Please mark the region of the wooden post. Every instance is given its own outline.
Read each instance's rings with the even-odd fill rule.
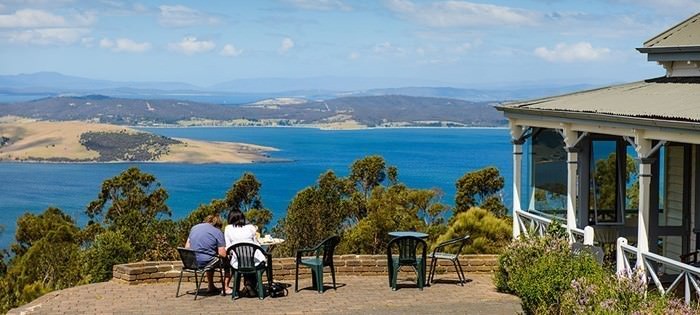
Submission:
[[[639,160],[639,194],[638,225],[637,246],[638,250],[637,255],[637,268],[643,271],[645,267],[643,260],[643,254],[649,252],[649,225],[650,203],[651,163],[649,156],[652,150],[651,140],[645,139],[641,131],[636,131],[635,138],[636,150]]]
[[[578,226],[576,220],[576,209],[577,186],[578,148],[576,147],[577,141],[577,132],[573,131],[568,125],[565,125],[563,130],[564,140],[566,146],[567,156],[567,227],[569,232]]]
[[[520,228],[519,219],[516,213],[521,210],[521,203],[520,199],[521,195],[522,165],[522,145],[524,141],[522,138],[523,130],[522,126],[511,124],[511,134],[513,145],[513,205],[512,209],[513,223],[513,238],[518,238],[520,235]]]

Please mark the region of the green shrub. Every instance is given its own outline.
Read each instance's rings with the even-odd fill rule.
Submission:
[[[97,235],[91,247],[85,251],[84,267],[84,272],[89,278],[90,282],[97,282],[110,280],[112,276],[112,265],[127,263],[134,256],[134,251],[127,239],[120,233],[112,231],[106,231]]]
[[[454,217],[450,220],[450,224],[446,231],[436,240],[436,244],[455,238],[462,237],[465,235],[470,235],[470,242],[463,248],[463,253],[470,254],[494,254],[502,252],[512,238],[512,224],[509,218],[499,218],[489,211],[479,208],[471,208],[470,210],[463,212],[456,213]]]
[[[629,278],[619,278],[610,270],[598,264],[591,255],[573,255],[564,234],[551,229],[546,236],[540,237],[521,238],[511,243],[499,258],[499,265],[494,281],[498,291],[512,293],[521,298],[524,311],[529,314],[686,314],[700,314],[700,309],[697,305],[688,307],[682,301],[672,297],[661,296],[655,291],[647,292],[648,284],[642,281],[643,277],[639,274]]]
[[[536,314],[545,313],[559,313],[562,294],[571,288],[571,281],[585,276],[592,279],[602,279],[605,274],[604,269],[591,257],[587,255],[576,256],[572,254],[567,240],[559,236],[546,235],[541,237],[522,238],[511,243],[499,258],[499,267],[495,275],[495,283],[498,291],[514,293],[521,298],[524,310],[528,313]]]

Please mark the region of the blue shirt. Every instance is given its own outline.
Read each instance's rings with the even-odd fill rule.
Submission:
[[[202,267],[206,265],[213,257],[218,257],[218,247],[225,247],[225,243],[224,236],[221,230],[208,223],[201,223],[192,227],[189,236],[190,248],[196,251],[196,259],[199,266]]]

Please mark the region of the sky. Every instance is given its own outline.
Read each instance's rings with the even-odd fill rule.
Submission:
[[[204,87],[231,80],[254,78],[314,78],[351,77],[434,86],[479,87],[515,84],[602,84],[633,81],[664,75],[663,69],[635,50],[647,40],[700,11],[700,0],[533,0],[509,1],[489,0],[467,1],[378,0],[374,1],[327,0],[133,1],[109,0],[0,0],[0,73],[5,75],[49,71],[90,78],[123,81],[177,81]]]

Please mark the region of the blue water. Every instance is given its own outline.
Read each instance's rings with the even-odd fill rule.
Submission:
[[[355,160],[370,154],[381,154],[388,164],[398,167],[400,180],[411,187],[422,188],[439,188],[444,192],[443,203],[454,204],[455,181],[467,172],[487,166],[497,166],[507,181],[503,194],[506,204],[510,205],[510,181],[512,177],[511,148],[508,131],[504,129],[426,129],[422,128],[400,129],[381,129],[342,131],[328,131],[305,128],[155,128],[146,130],[167,136],[209,140],[245,142],[275,147],[281,151],[270,153],[271,157],[287,159],[291,162],[234,165],[230,164],[208,164],[204,165],[137,163],[101,164],[31,164],[5,163],[0,165],[0,222],[6,228],[0,237],[0,247],[7,247],[14,237],[16,219],[25,212],[40,213],[49,206],[55,206],[72,215],[82,224],[86,221],[83,211],[88,203],[96,198],[101,182],[132,166],[138,166],[144,171],[154,174],[169,193],[168,203],[175,218],[181,218],[201,204],[223,197],[234,181],[245,171],[253,172],[262,184],[263,204],[274,212],[273,222],[284,216],[288,203],[299,190],[313,184],[322,172],[333,170],[341,176],[347,175],[349,165]]]

